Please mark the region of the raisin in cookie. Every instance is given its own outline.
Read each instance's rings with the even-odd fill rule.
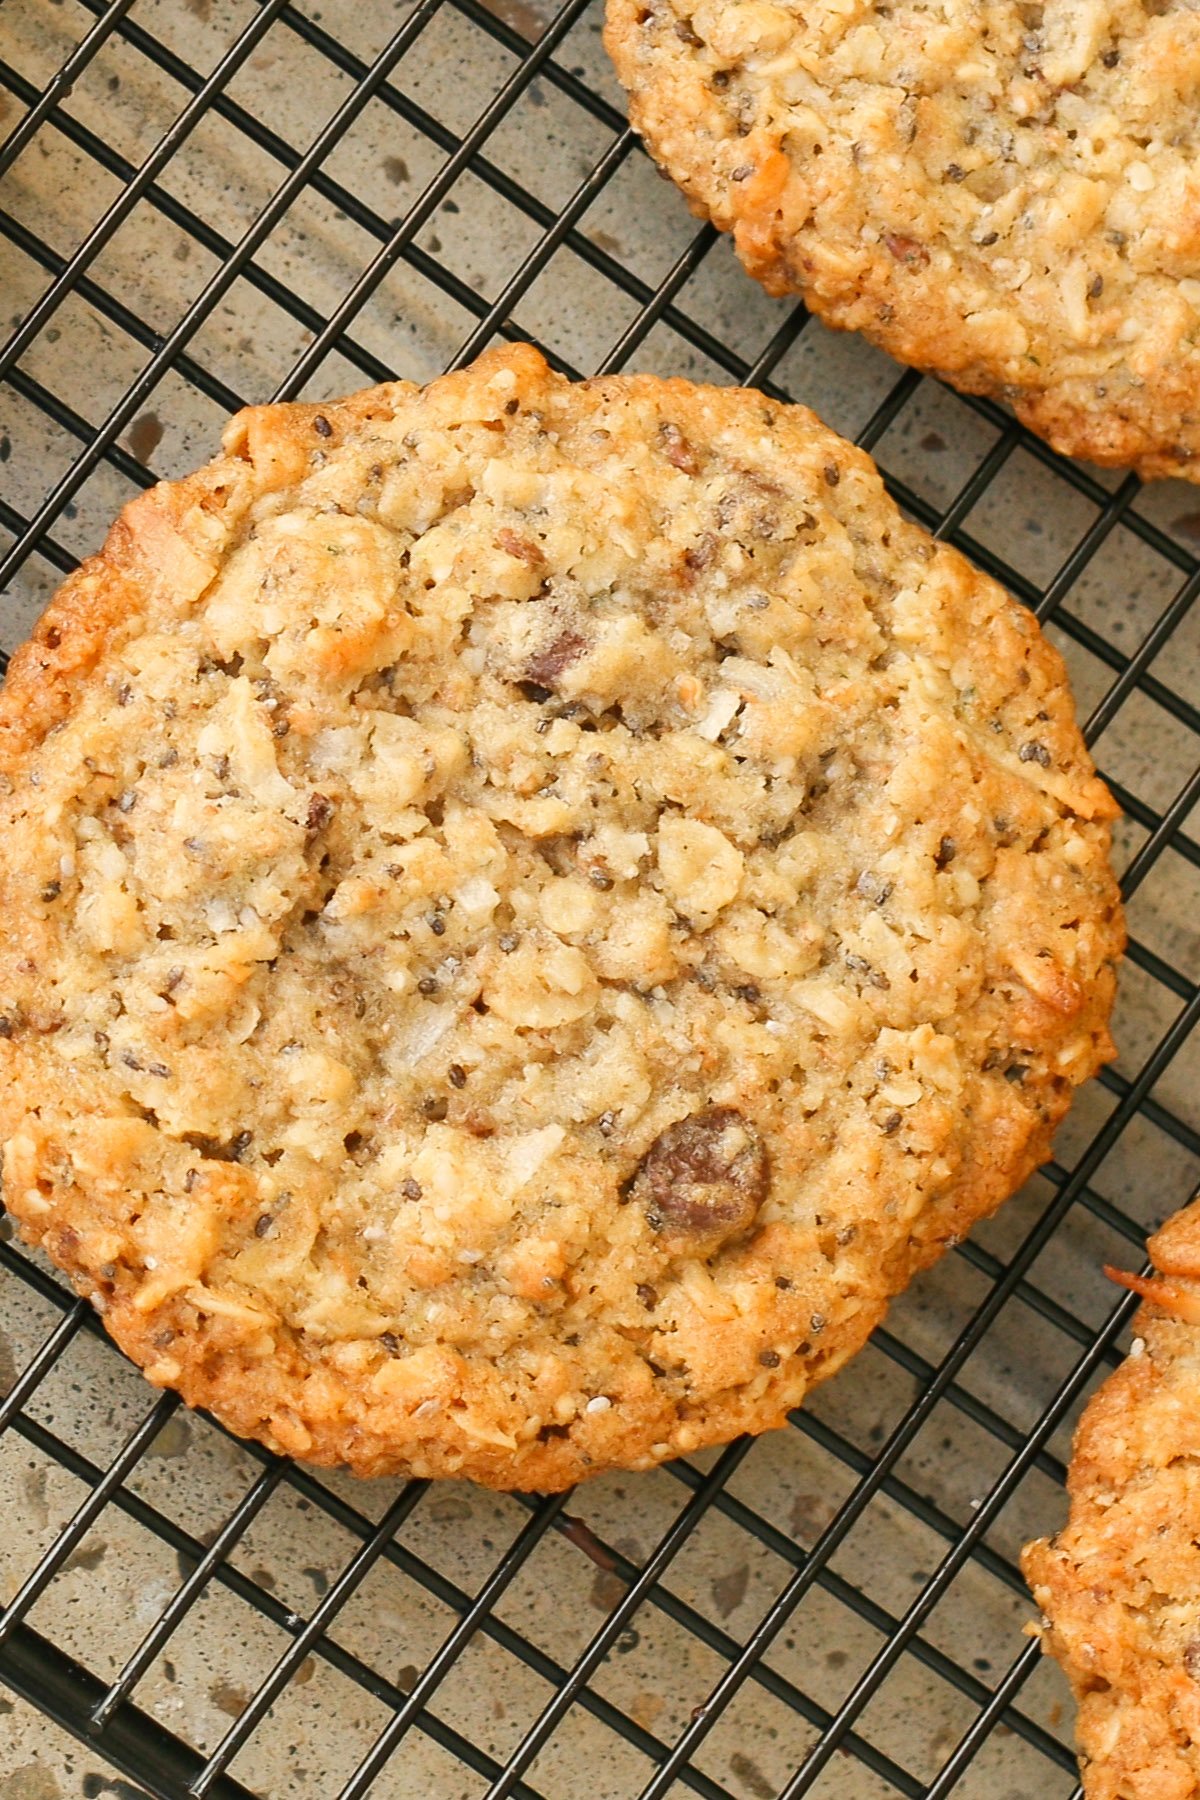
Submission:
[[[861,330],[899,359],[943,374],[961,389],[998,396],[1061,451],[1158,475],[1200,476],[1200,174],[1196,113],[1200,92],[1200,12],[1179,0],[948,0],[900,0],[893,6],[813,0],[608,0],[607,44],[631,99],[631,120],[699,213],[733,233],[741,260],[774,293],[797,290],[828,324]]]
[[[571,385],[518,347],[420,390],[399,382],[335,405],[252,408],[231,422],[219,461],[133,502],[100,554],[69,581],[12,667],[0,709],[3,832],[0,1121],[7,1203],[148,1373],[247,1434],[311,1459],[549,1489],[612,1465],[640,1466],[772,1424],[860,1346],[892,1295],[1042,1159],[1072,1089],[1102,1062],[1122,923],[1107,854],[1112,804],[1075,727],[1062,666],[1030,615],[952,552],[901,520],[870,462],[800,409],[647,376]]]
[[[1148,1244],[1157,1275],[1149,1281],[1120,1277],[1149,1302],[1138,1315],[1132,1353],[1089,1403],[1076,1436],[1069,1478],[1070,1517],[1057,1537],[1027,1546],[1022,1565],[1043,1615],[1039,1631],[1045,1648],[1061,1662],[1079,1701],[1077,1736],[1087,1800],[1191,1800],[1200,1790],[1200,1389],[1200,1207],[1198,1200],[1171,1219]]]

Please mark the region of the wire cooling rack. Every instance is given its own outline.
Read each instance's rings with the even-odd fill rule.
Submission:
[[[1133,935],[1117,1020],[1121,1060],[1080,1096],[1049,1164],[1011,1204],[912,1289],[860,1357],[784,1433],[550,1500],[317,1475],[242,1444],[145,1386],[46,1267],[0,1232],[0,1680],[0,1792],[44,1795],[21,1771],[72,1772],[84,1795],[425,1797],[765,1800],[777,1795],[1048,1800],[1077,1793],[1065,1688],[1021,1630],[1031,1611],[1014,1560],[1023,1538],[1059,1523],[1070,1428],[1088,1391],[1115,1361],[1128,1310],[1098,1274],[1103,1261],[1138,1264],[1145,1232],[1189,1197],[1200,1169],[1199,990],[1200,495],[1177,483],[1146,489],[1060,460],[990,403],[963,400],[760,294],[637,148],[600,46],[598,0],[308,0],[5,0],[0,23],[0,578],[9,646],[134,490],[205,459],[228,412],[249,399],[329,396],[396,373],[424,379],[501,338],[529,337],[572,373],[637,367],[750,384],[809,403],[875,453],[906,510],[965,550],[1036,611],[1068,659],[1088,737],[1125,811],[1117,841]]]

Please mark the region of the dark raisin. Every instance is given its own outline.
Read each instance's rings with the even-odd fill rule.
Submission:
[[[519,411],[520,403],[518,399],[511,399],[505,405],[504,410],[507,416],[513,416]]]
[[[758,1361],[764,1368],[775,1368],[779,1366],[781,1361],[780,1355],[772,1349],[765,1349],[759,1352]]]
[[[1104,279],[1102,275],[1097,274],[1092,280],[1088,288],[1088,297],[1093,300],[1097,299],[1102,295],[1104,286]]]
[[[546,698],[553,692],[555,683],[565,670],[587,648],[587,640],[577,632],[567,630],[559,633],[544,647],[533,655],[526,664],[525,677],[527,682],[547,691]]]
[[[423,1191],[419,1182],[414,1177],[406,1177],[401,1186],[401,1193],[407,1200],[414,1201],[421,1199]]]
[[[305,829],[311,834],[317,834],[328,824],[335,810],[334,802],[326,796],[317,793],[310,796],[305,817]]]
[[[950,836],[943,836],[940,841],[938,850],[935,859],[935,863],[938,870],[944,870],[953,861],[957,851],[956,840]]]
[[[676,1122],[661,1133],[640,1161],[630,1185],[630,1197],[642,1203],[651,1227],[667,1236],[693,1240],[719,1240],[750,1227],[770,1187],[766,1151],[755,1128],[733,1107],[712,1107]]]
[[[320,437],[328,439],[333,435],[333,429],[327,418],[318,414],[313,421],[313,429]]]
[[[965,170],[959,165],[952,162],[946,166],[945,173],[945,178],[951,182],[956,184],[962,182],[965,178]]]
[[[1116,48],[1112,48],[1103,53],[1101,60],[1104,67],[1110,69],[1116,66],[1120,59],[1120,52]]]
[[[983,236],[979,241],[980,247],[992,247],[998,240],[1000,233],[993,231]]]
[[[438,913],[432,913],[427,918],[427,923],[433,935],[440,937],[445,934],[446,924],[444,917]]]
[[[658,429],[663,448],[663,454],[674,467],[689,475],[695,475],[699,470],[699,464],[695,451],[676,424],[665,421]]]
[[[636,1288],[637,1297],[646,1310],[653,1310],[657,1307],[659,1299],[658,1292],[651,1284],[639,1283]]]
[[[886,1135],[893,1135],[900,1127],[902,1123],[902,1114],[898,1111],[891,1111],[881,1122],[880,1129]]]
[[[834,487],[839,485],[841,477],[840,467],[833,463],[828,463],[823,470],[823,478],[827,486]]]
[[[709,566],[713,560],[717,547],[717,538],[711,533],[704,533],[694,546],[685,551],[683,560],[687,568],[693,572],[700,572]]]
[[[120,1061],[125,1066],[135,1071],[140,1072],[143,1066],[140,1061],[134,1053],[128,1050],[121,1053]]]
[[[466,1084],[467,1077],[466,1072],[461,1065],[452,1064],[447,1071],[449,1083],[456,1089],[462,1089]]]
[[[446,1119],[448,1111],[448,1103],[444,1096],[427,1096],[422,1103],[422,1113],[425,1118],[433,1122],[440,1122]]]
[[[792,1281],[788,1277],[780,1275],[774,1278],[776,1288],[785,1291],[790,1290],[792,1286]]]
[[[501,529],[497,534],[496,544],[509,555],[532,566],[540,565],[544,560],[544,554],[540,545],[530,538],[524,537],[507,527]]]
[[[397,1356],[401,1354],[401,1343],[396,1334],[389,1331],[381,1333],[378,1341],[390,1356]]]
[[[929,251],[916,240],[902,234],[885,234],[884,242],[894,259],[910,267],[923,267],[929,264]]]
[[[14,1020],[10,1017],[4,1016],[0,1016],[0,1039],[12,1039],[16,1028]]]
[[[438,983],[436,978],[427,975],[420,978],[417,983],[418,992],[427,997],[435,994],[438,990]]]
[[[269,1235],[274,1223],[273,1215],[264,1212],[257,1220],[254,1227],[254,1237],[261,1239]]]
[[[1051,763],[1051,754],[1048,748],[1040,741],[1030,740],[1021,745],[1018,752],[1019,760],[1023,763],[1035,762],[1043,768],[1048,768]]]
[[[41,891],[41,899],[45,902],[51,902],[61,895],[61,881],[53,880],[45,885]]]

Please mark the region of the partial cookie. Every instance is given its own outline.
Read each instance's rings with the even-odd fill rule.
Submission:
[[[1027,611],[897,514],[870,462],[800,409],[647,376],[571,385],[519,347],[419,390],[398,382],[337,405],[260,407],[231,422],[222,459],[133,503],[98,556],[69,581],[12,667],[0,707],[3,950],[0,954],[0,1112],[7,1205],[102,1311],[115,1338],[149,1373],[246,1434],[320,1461],[550,1489],[612,1465],[640,1466],[773,1424],[859,1347],[897,1290],[1038,1164],[1075,1085],[1105,1059],[1121,917],[1107,855],[1112,804],[1078,736],[1062,665]]]
[[[1044,1648],[1062,1664],[1080,1703],[1076,1733],[1087,1800],[1191,1800],[1200,1790],[1200,1208],[1199,1201],[1180,1211],[1148,1243],[1157,1279],[1120,1278],[1148,1301],[1136,1318],[1132,1353],[1092,1399],[1078,1427],[1069,1474],[1070,1516],[1062,1532],[1026,1546],[1022,1566],[1043,1615],[1039,1630]]]
[[[1023,421],[1065,453],[1155,474],[1200,478],[1200,169],[1196,120],[1200,83],[1200,13],[1188,6],[1129,0],[994,0],[933,6],[914,0],[887,6],[810,0],[608,0],[607,44],[630,96],[632,123],[699,213],[733,234],[741,261],[775,294],[796,290],[829,325],[860,330],[897,358],[1009,403]]]

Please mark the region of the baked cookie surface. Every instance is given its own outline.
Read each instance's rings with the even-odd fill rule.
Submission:
[[[0,949],[0,1120],[6,1205],[100,1309],[114,1338],[149,1374],[246,1434],[313,1460],[543,1489],[770,1426],[854,1352],[913,1273],[1012,1191],[1043,1156],[1072,1089],[1103,1061],[1122,923],[1107,854],[1112,803],[1077,733],[1062,665],[1028,614],[961,558],[900,519],[869,460],[799,408],[646,376],[570,384],[518,346],[421,390],[399,382],[333,405],[253,408],[232,420],[218,461],[138,499],[50,606],[0,696],[3,940]]]
[[[697,211],[734,236],[741,261],[774,293],[797,291],[828,324],[860,330],[899,359],[1010,403],[1020,418],[1064,452],[1157,475],[1195,476],[1200,452],[1200,14],[1183,0],[950,0],[844,4],[836,0],[608,0],[607,45],[631,100],[631,121]]]
[[[1022,1566],[1044,1617],[1038,1630],[1045,1648],[1065,1668],[1079,1704],[1076,1733],[1087,1800],[1190,1800],[1200,1789],[1200,1377],[1200,1205],[1199,1200],[1175,1215],[1148,1243],[1156,1274],[1149,1282],[1128,1281],[1149,1300],[1136,1317],[1132,1353],[1090,1401],[1077,1431],[1069,1472],[1070,1515],[1062,1532],[1026,1546]]]

